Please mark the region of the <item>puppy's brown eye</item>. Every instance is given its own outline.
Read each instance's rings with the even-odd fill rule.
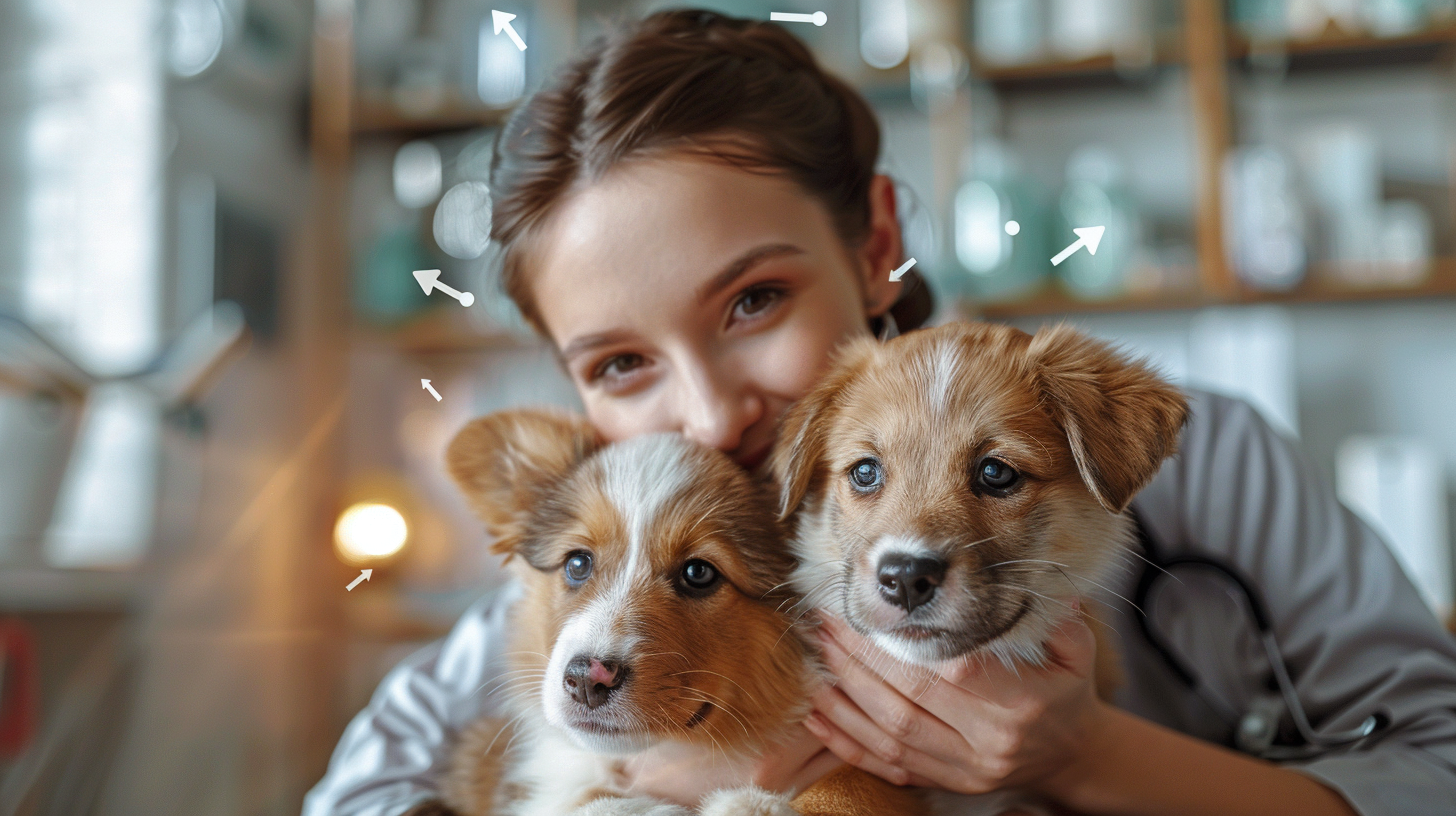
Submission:
[[[714,566],[705,560],[695,559],[689,561],[684,565],[681,575],[681,581],[685,588],[694,594],[705,593],[712,590],[719,583],[720,575]]]
[[[980,462],[977,469],[977,479],[982,486],[998,491],[1008,490],[1017,480],[1020,475],[1004,461],[988,457]]]
[[[883,485],[884,477],[882,464],[878,460],[871,458],[866,458],[854,463],[849,470],[849,478],[852,488],[861,493],[873,492]]]
[[[590,553],[579,551],[570,554],[563,565],[563,571],[568,585],[574,588],[580,586],[590,577],[593,567],[592,558]]]

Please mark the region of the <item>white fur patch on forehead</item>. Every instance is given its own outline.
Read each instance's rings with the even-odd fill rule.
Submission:
[[[961,367],[960,346],[955,336],[947,335],[937,339],[932,347],[916,356],[914,365],[917,379],[922,385],[927,402],[937,412],[944,412],[948,406],[951,392]]]
[[[630,575],[638,565],[646,529],[672,499],[691,484],[694,470],[690,462],[691,443],[674,434],[665,433],[640,436],[612,445],[600,452],[598,459],[603,474],[602,491],[622,518],[628,535],[629,548],[628,565],[623,575]]]

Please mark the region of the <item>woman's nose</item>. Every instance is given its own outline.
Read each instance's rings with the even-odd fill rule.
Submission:
[[[763,417],[763,400],[755,395],[750,387],[739,379],[719,372],[703,371],[690,378],[680,397],[682,403],[679,407],[683,435],[695,442],[726,452],[732,452],[740,446],[746,431]]]

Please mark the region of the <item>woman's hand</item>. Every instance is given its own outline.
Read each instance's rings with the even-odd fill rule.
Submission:
[[[839,681],[814,695],[815,711],[804,725],[842,760],[897,784],[910,784],[972,794],[1016,786],[1056,798],[1059,779],[1073,775],[1076,764],[1107,721],[1110,708],[1096,697],[1092,676],[1095,641],[1082,616],[1073,612],[1055,629],[1047,644],[1048,662],[1042,667],[1020,666],[1013,672],[996,659],[966,661],[934,671],[902,663],[833,617],[825,616],[820,632],[827,664]]]
[[[787,739],[756,756],[730,757],[712,746],[680,745],[660,746],[633,756],[626,761],[619,784],[627,793],[652,797],[694,808],[701,797],[715,790],[752,785],[774,792],[799,793],[842,763],[821,741],[802,726],[794,726]]]

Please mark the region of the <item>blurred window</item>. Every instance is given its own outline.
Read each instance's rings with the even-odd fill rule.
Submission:
[[[136,371],[153,358],[158,348],[162,298],[159,221],[164,162],[162,47],[164,17],[161,0],[27,0],[33,33],[28,68],[29,100],[21,150],[24,195],[19,306],[23,317],[58,343],[83,367],[102,376]],[[133,562],[151,535],[158,429],[156,405],[136,388],[116,383],[92,391],[45,545],[45,559],[59,566],[94,566]]]

